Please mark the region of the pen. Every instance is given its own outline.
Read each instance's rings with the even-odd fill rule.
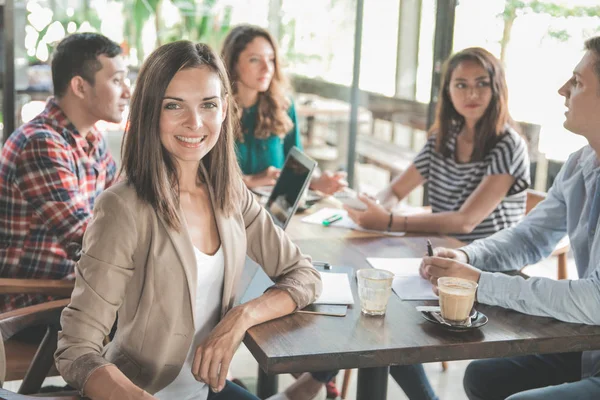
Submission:
[[[335,222],[342,219],[342,215],[338,214],[335,214],[323,220],[322,223],[324,226],[328,226],[334,222]]]
[[[318,267],[322,267],[326,270],[331,270],[332,268],[331,264],[327,262],[323,261],[312,261],[313,266]]]
[[[427,252],[429,257],[435,256],[434,255],[432,245],[432,244],[428,238],[427,240]]]

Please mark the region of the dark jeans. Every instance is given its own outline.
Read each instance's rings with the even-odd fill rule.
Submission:
[[[469,399],[474,400],[484,399],[488,400],[501,399],[520,400],[547,399],[600,399],[600,377],[592,377],[581,380],[581,352],[524,356],[498,359],[479,360],[471,362],[466,370],[463,383],[465,391]]]
[[[226,385],[219,393],[215,393],[209,389],[207,400],[259,400],[257,397],[246,390],[235,384],[229,381],[226,381]]]
[[[316,380],[322,383],[327,383],[332,379],[338,374],[339,370],[334,370],[336,371],[325,371],[311,372],[311,376]]]
[[[391,366],[390,369],[390,374],[402,389],[406,395],[411,400],[436,400],[438,399],[434,391],[429,382],[425,372],[421,364],[415,364],[413,365]]]
[[[423,368],[421,364],[414,364],[416,365],[394,366],[390,367],[390,374],[402,389],[410,400],[438,400],[430,384]],[[310,373],[315,380],[325,383],[332,379],[339,371],[323,371],[321,372],[316,372]]]

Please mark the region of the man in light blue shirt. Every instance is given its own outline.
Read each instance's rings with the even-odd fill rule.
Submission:
[[[567,322],[600,325],[600,236],[597,232],[600,209],[600,35],[585,42],[586,53],[574,70],[572,78],[559,89],[559,94],[565,97],[566,113],[565,128],[586,138],[589,144],[570,156],[557,177],[545,200],[534,209],[515,227],[501,231],[489,238],[476,241],[458,251],[438,248],[434,257],[424,257],[420,273],[434,283],[442,276],[456,276],[480,282],[476,298],[478,302],[512,309],[526,314],[551,317]],[[465,372],[464,383],[465,391],[470,399],[581,399],[600,399],[600,351],[537,355],[473,361]],[[558,281],[546,278],[532,277],[526,280],[521,277],[495,273],[518,269],[548,256],[565,234],[568,234],[580,279]]]

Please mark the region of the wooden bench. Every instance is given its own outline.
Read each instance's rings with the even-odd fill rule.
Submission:
[[[372,164],[390,172],[390,179],[404,171],[410,166],[417,153],[395,144],[384,141],[373,137],[360,135],[357,139],[356,153],[362,162]]]

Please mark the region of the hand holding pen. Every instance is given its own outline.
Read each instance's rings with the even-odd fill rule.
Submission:
[[[430,279],[430,275],[426,272],[425,267],[425,263],[422,261],[419,268],[419,273],[422,278],[428,280]],[[434,255],[433,249],[431,241],[427,238],[426,244],[427,252],[427,256],[429,257],[433,257]]]
[[[428,238],[427,240],[427,253],[429,257],[433,257],[434,255],[432,244],[430,240]]]

